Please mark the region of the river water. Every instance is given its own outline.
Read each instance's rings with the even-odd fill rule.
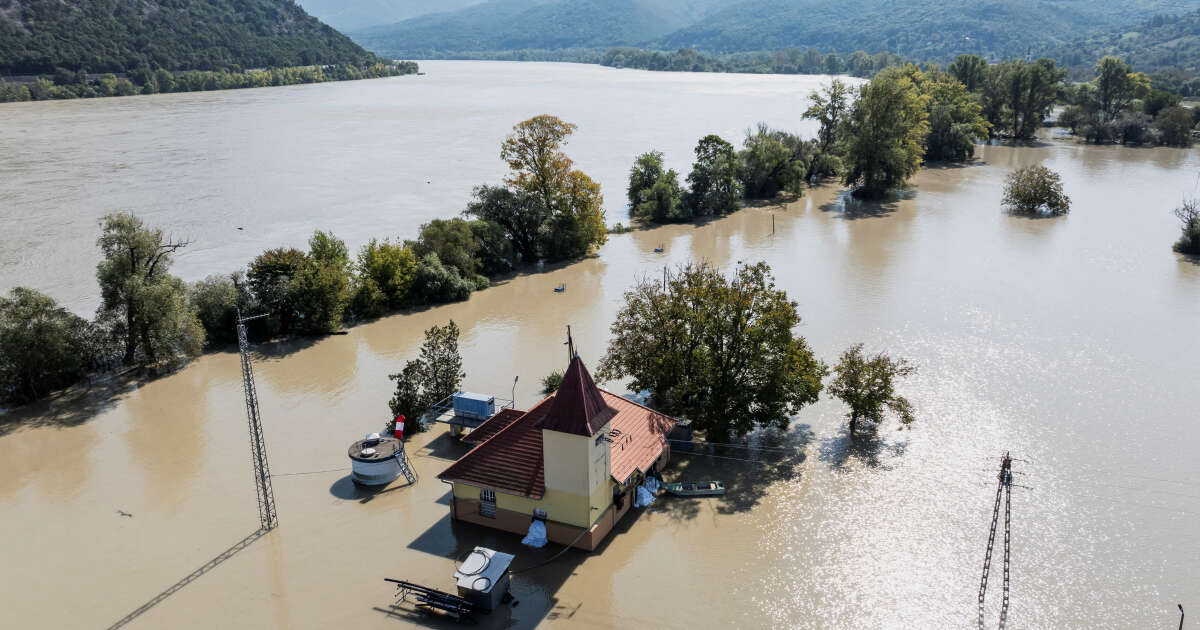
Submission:
[[[585,362],[598,362],[626,287],[669,266],[703,258],[728,270],[741,261],[767,260],[805,318],[801,332],[827,362],[855,341],[912,360],[921,371],[902,385],[919,418],[909,431],[885,423],[876,438],[851,447],[842,426],[843,406],[827,398],[797,415],[788,434],[753,437],[760,450],[726,449],[711,457],[677,453],[670,475],[725,480],[726,497],[693,501],[665,500],[627,520],[598,554],[573,553],[513,579],[520,605],[483,619],[485,627],[653,627],[948,628],[973,626],[999,456],[1006,449],[1021,459],[1012,499],[1011,628],[1173,628],[1178,604],[1200,611],[1200,546],[1194,540],[1200,503],[1195,357],[1200,356],[1200,266],[1170,252],[1178,227],[1169,210],[1193,190],[1200,158],[1192,150],[1091,147],[1057,139],[1023,147],[987,146],[971,166],[923,169],[910,190],[882,204],[862,205],[827,185],[786,206],[756,206],[715,222],[615,234],[594,258],[504,281],[460,303],[389,317],[329,338],[261,345],[256,369],[281,525],[134,618],[129,628],[291,628],[440,626],[417,617],[387,615],[391,576],[452,590],[453,557],[477,543],[516,552],[518,569],[554,553],[525,550],[514,537],[448,522],[447,489],[434,476],[462,451],[438,428],[410,444],[421,480],[374,496],[355,493],[346,478],[345,446],[385,420],[391,373],[415,354],[424,329],[452,318],[462,327],[466,388],[507,396],[513,384],[520,407],[536,403],[539,377],[563,365],[565,326],[571,324]],[[760,119],[791,129],[816,78],[659,74],[571,65],[428,62],[425,77],[233,92],[4,106],[4,283],[46,288],[81,310],[90,308],[95,216],[123,206],[197,241],[176,267],[185,278],[229,270],[265,247],[301,242],[314,227],[331,228],[355,244],[385,229],[408,236],[419,222],[456,211],[472,183],[501,177],[496,143],[514,121],[548,110],[581,124],[570,153],[606,187],[610,223],[618,221],[625,172],[635,154],[653,145],[684,169],[695,138],[712,130],[731,136]],[[257,528],[237,356],[215,352],[174,374],[134,386],[109,382],[10,413],[0,447],[0,609],[15,627],[107,627],[204,565]],[[1009,216],[998,206],[1003,177],[1015,166],[1042,163],[1061,173],[1074,209],[1068,217],[1040,220]],[[998,541],[987,608],[989,626],[997,623],[1001,571]]]

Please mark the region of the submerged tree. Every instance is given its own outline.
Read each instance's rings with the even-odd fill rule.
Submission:
[[[982,117],[982,107],[971,95],[964,84],[946,72],[925,73],[925,81],[921,89],[929,96],[929,133],[925,142],[925,159],[940,161],[964,161],[973,158],[976,143],[988,139],[991,125]]]
[[[1184,200],[1181,206],[1173,211],[1181,223],[1181,236],[1174,245],[1174,250],[1179,253],[1192,256],[1200,256],[1200,204],[1193,198]]]
[[[738,154],[741,161],[741,179],[744,195],[748,198],[771,199],[781,192],[801,194],[803,190],[808,164],[812,157],[811,145],[795,135],[769,129],[765,123],[760,123],[756,131],[747,131],[743,150]]]
[[[813,91],[810,95],[811,104],[802,117],[816,120],[820,123],[814,157],[810,166],[810,176],[834,176],[841,170],[841,163],[839,146],[846,118],[850,110],[851,89],[839,79],[834,79],[827,87],[820,91]]]
[[[741,266],[731,279],[706,264],[691,264],[680,269],[663,287],[662,281],[646,279],[625,294],[625,302],[610,330],[614,336],[597,372],[603,380],[630,378],[632,390],[649,390],[655,405],[665,413],[687,418],[711,440],[722,441],[760,427],[787,428],[790,414],[817,400],[827,368],[812,353],[805,339],[793,332],[800,320],[795,303],[776,287],[766,263]]]
[[[41,398],[56,389],[73,384],[87,373],[96,352],[96,335],[91,324],[60,306],[50,297],[32,289],[17,286],[6,297],[0,296],[0,400],[8,403],[21,404]]]
[[[923,143],[929,131],[927,102],[929,97],[923,94],[913,80],[909,68],[892,68],[882,72],[862,87],[847,124],[847,140],[845,184],[856,188],[855,194],[869,198],[882,196],[887,190],[902,186],[920,167],[924,153]]]
[[[561,149],[577,126],[549,115],[540,115],[517,124],[501,146],[501,157],[513,171],[504,180],[512,188],[535,196],[549,213],[548,222],[540,223],[539,253],[552,260],[581,257],[594,245],[603,244],[607,239],[599,185],[583,172],[572,168],[573,162]]]
[[[851,439],[856,434],[858,421],[865,420],[877,425],[883,421],[885,411],[890,410],[897,415],[902,425],[909,425],[914,419],[912,407],[908,400],[895,392],[895,380],[915,374],[916,368],[903,359],[894,359],[882,353],[869,357],[863,355],[863,344],[856,344],[844,352],[834,370],[834,377],[829,386],[830,393],[844,402],[850,409],[847,414]]]
[[[425,332],[425,339],[418,358],[408,361],[400,372],[389,376],[396,384],[396,390],[389,404],[393,417],[403,414],[406,418],[405,433],[414,433],[421,430],[420,419],[430,406],[455,393],[466,374],[462,369],[462,361],[458,348],[460,330],[452,320],[447,325],[432,327]]]
[[[1068,214],[1070,207],[1070,198],[1064,193],[1060,176],[1052,170],[1040,165],[1019,168],[1011,173],[1005,183],[1002,203],[1019,213],[1059,215]]]
[[[693,216],[710,216],[726,214],[736,210],[743,191],[740,179],[741,173],[741,164],[733,146],[718,136],[710,134],[700,139],[695,149],[696,160],[687,178],[689,189],[685,200]]]
[[[126,212],[106,215],[101,221],[102,233],[97,242],[103,259],[96,265],[102,300],[99,318],[112,326],[115,334],[123,340],[125,364],[149,364],[178,355],[194,356],[199,353],[205,343],[205,332],[189,305],[187,284],[168,273],[174,254],[189,243],[168,239],[161,229],[148,229],[140,219]]]

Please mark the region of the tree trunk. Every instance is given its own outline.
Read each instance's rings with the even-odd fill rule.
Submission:
[[[850,419],[849,428],[850,437],[853,441],[856,433],[857,414],[852,414]]]
[[[132,307],[127,300],[126,309],[126,314],[127,324],[125,348],[125,353],[123,361],[125,365],[132,365],[134,361],[135,353],[137,342],[137,330],[133,320],[135,320]]]

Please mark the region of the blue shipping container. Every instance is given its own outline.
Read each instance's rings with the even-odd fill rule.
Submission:
[[[454,395],[453,402],[453,408],[455,416],[484,420],[490,418],[495,412],[495,400],[493,396],[466,392],[459,392]]]

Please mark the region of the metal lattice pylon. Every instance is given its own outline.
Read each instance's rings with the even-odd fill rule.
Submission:
[[[264,531],[278,527],[278,520],[261,420],[247,338],[245,322],[265,316],[261,315],[246,318],[242,318],[239,310],[237,324],[237,333],[242,371],[243,384],[249,429],[252,460],[256,482],[256,488],[261,527]]]
[[[978,623],[980,630],[985,629],[985,601],[992,557],[1001,507],[1002,497],[1004,505],[1003,594],[1000,613],[999,628],[1002,630],[1006,627],[1009,604],[1010,583],[1011,499],[1012,477],[1011,465],[1013,460],[1009,454],[1002,456],[993,510],[978,596]]]

